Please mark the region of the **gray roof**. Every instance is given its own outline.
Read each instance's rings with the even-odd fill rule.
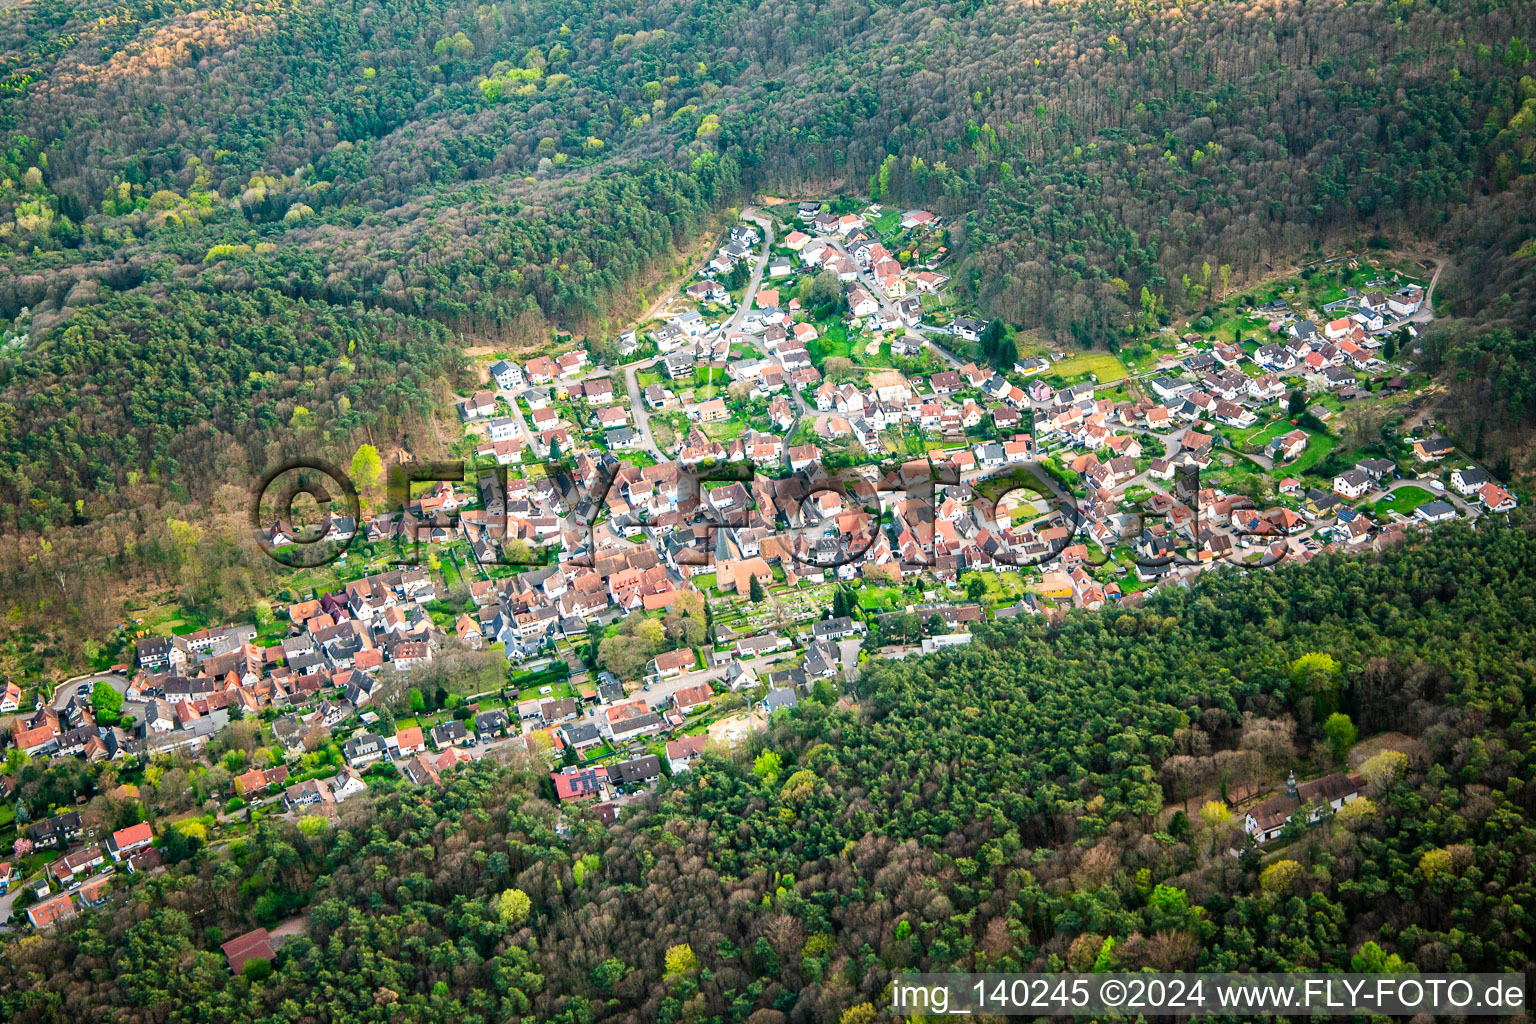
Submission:
[[[792,708],[798,703],[798,696],[793,688],[771,690],[764,698],[762,703],[766,711],[770,713],[781,709]]]
[[[563,727],[563,732],[568,743],[574,745],[600,739],[601,735],[597,725],[589,721],[581,721],[567,724]]]
[[[611,765],[608,770],[610,781],[623,785],[630,785],[657,777],[660,773],[660,761],[656,754],[648,754],[643,756]]]

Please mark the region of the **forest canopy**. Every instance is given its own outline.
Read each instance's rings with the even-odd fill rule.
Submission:
[[[855,192],[946,216],[956,287],[989,315],[1057,340],[1109,347],[1322,250],[1363,244],[1445,245],[1454,254],[1445,310],[1455,316],[1426,343],[1425,360],[1448,369],[1467,433],[1536,419],[1518,359],[1532,350],[1530,191],[1536,142],[1535,14],[1529,4],[1487,0],[1429,3],[1173,2],[804,4],[545,2],[292,5],[278,0],[125,6],[45,0],[0,11],[0,323],[11,322],[0,370],[7,461],[32,468],[70,460],[69,435],[30,419],[30,396],[43,379],[60,380],[50,346],[72,326],[97,334],[177,331],[216,292],[399,314],[409,335],[515,345],[544,342],[559,328],[597,339],[617,329],[656,269],[695,249],[723,212],[757,189],[792,194]],[[56,480],[31,471],[3,496],[34,524],[60,521],[132,472],[153,473],[164,453],[144,443],[113,476],[97,460]],[[160,308],[162,325],[129,324],[121,300],[141,294]],[[127,380],[126,363],[98,367]]]

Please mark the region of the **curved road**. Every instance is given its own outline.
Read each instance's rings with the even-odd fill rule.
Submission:
[[[97,673],[77,677],[67,680],[55,689],[51,706],[56,711],[63,710],[75,693],[83,689],[91,689],[97,682],[106,681],[121,693],[127,692],[128,680],[125,676],[112,673]]]

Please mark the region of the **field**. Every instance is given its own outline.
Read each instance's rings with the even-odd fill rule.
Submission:
[[[1077,353],[1053,365],[1050,373],[1070,382],[1093,375],[1100,384],[1117,381],[1129,376],[1129,372],[1117,356],[1111,353],[1090,351]]]
[[[878,218],[874,220],[871,226],[883,238],[889,239],[899,229],[901,218],[900,210],[893,208],[885,208]]]
[[[710,439],[723,442],[734,439],[743,433],[747,428],[747,423],[738,416],[732,415],[729,419],[700,425],[703,431]]]

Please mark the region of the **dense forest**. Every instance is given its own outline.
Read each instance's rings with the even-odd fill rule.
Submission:
[[[826,693],[793,709],[734,755],[710,755],[607,826],[553,802],[549,781],[533,766],[485,761],[450,771],[441,790],[377,791],[343,806],[340,823],[264,821],[224,849],[178,838],[167,874],[135,878],[117,906],[7,947],[0,956],[0,1013],[12,1021],[747,1021],[872,1022],[893,972],[912,969],[1530,970],[1536,845],[1531,663],[1536,656],[1536,522],[1522,514],[1511,527],[1441,530],[1421,544],[1358,560],[1336,555],[1266,573],[1216,572],[1133,608],[983,626],[982,642],[918,660],[870,662],[852,704]],[[1236,830],[1223,799],[1242,805],[1276,786],[1293,767],[1303,779],[1337,764],[1326,716],[1349,715],[1364,737],[1388,740],[1364,765],[1368,795],[1308,829],[1293,825],[1272,845],[1230,856]],[[231,979],[216,948],[223,939],[301,912],[304,927],[269,964]]]
[[[192,486],[218,480],[219,467],[190,463],[146,435],[175,426],[125,394],[71,431],[34,394],[43,381],[74,386],[58,366],[83,330],[99,340],[102,376],[128,381],[141,365],[174,362],[208,306],[242,293],[265,305],[269,328],[307,339],[311,318],[379,312],[434,366],[447,331],[490,344],[540,342],[559,327],[599,337],[636,306],[635,291],[750,190],[862,192],[947,215],[959,286],[990,313],[1059,339],[1106,346],[1310,254],[1343,244],[1443,243],[1462,265],[1429,359],[1451,368],[1469,432],[1536,417],[1520,363],[1531,354],[1531,202],[1536,95],[1530,47],[1536,16],[1529,4],[1479,0],[1348,3],[1259,2],[906,3],[705,1],[689,5],[601,0],[293,4],[283,0],[130,4],[41,0],[0,11],[0,323],[11,321],[0,366],[5,472],[0,497],[26,526],[68,521],[132,474],[164,473],[173,458]],[[259,366],[209,361],[208,388],[233,395]],[[357,420],[318,412],[339,439],[355,433]],[[138,446],[110,467],[93,453],[128,443]],[[221,442],[244,412],[209,424]],[[301,363],[334,372],[333,352]],[[69,474],[32,471],[73,461]]]

